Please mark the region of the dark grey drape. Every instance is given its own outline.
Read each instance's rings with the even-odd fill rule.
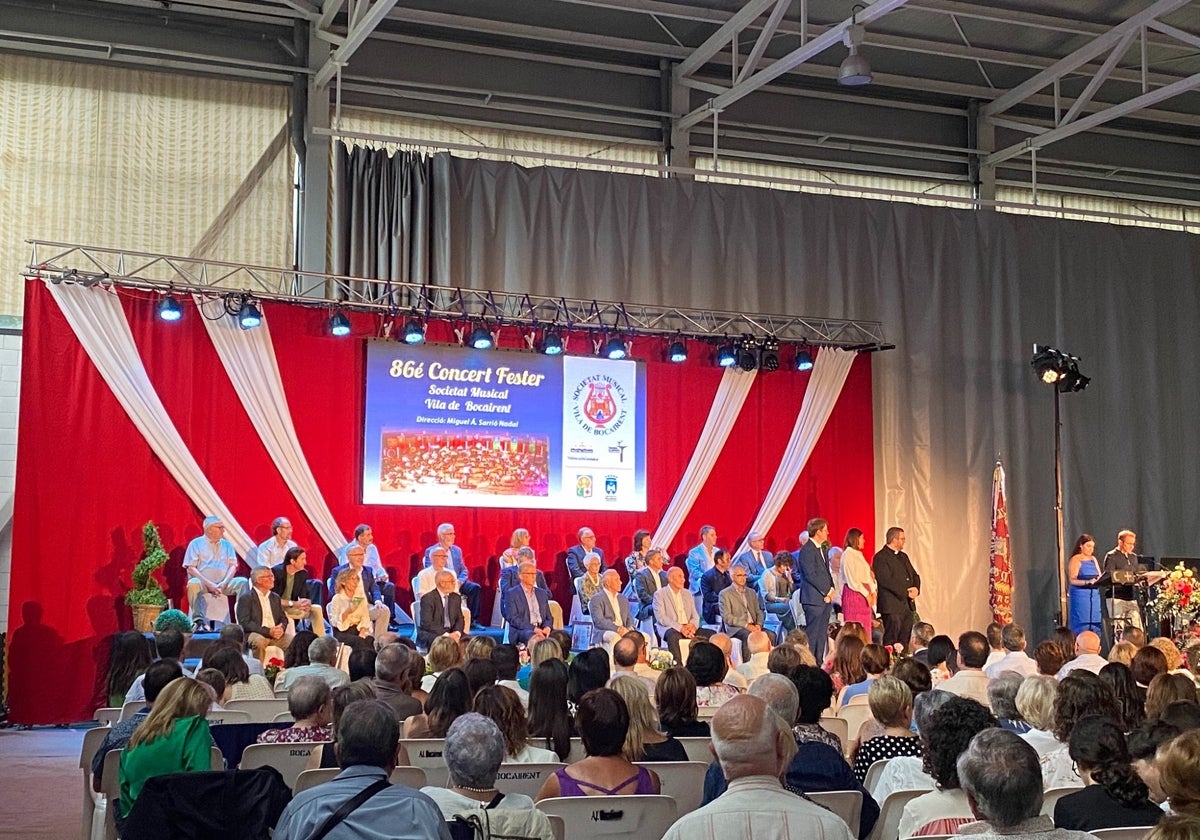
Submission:
[[[347,146],[339,141],[335,146],[331,201],[332,209],[330,260],[332,273],[374,279],[423,284],[446,282],[448,218],[445,199],[448,174],[448,155],[428,156],[412,152],[398,152]],[[375,299],[383,299],[390,294],[386,287],[378,287]],[[391,301],[402,306],[409,301],[394,293]]]
[[[750,311],[879,319],[898,348],[873,359],[877,543],[888,525],[899,524],[909,533],[908,549],[926,582],[921,612],[949,633],[986,624],[991,475],[998,453],[1007,467],[1018,620],[1044,634],[1057,608],[1054,529],[1052,396],[1028,365],[1033,342],[1052,343],[1083,358],[1082,370],[1094,379],[1087,392],[1064,396],[1064,496],[1068,548],[1080,530],[1094,533],[1101,553],[1114,545],[1118,528],[1138,531],[1141,553],[1200,557],[1194,511],[1200,506],[1200,425],[1192,419],[1200,402],[1200,237],[1166,231],[795,193],[725,185],[456,159],[451,163],[451,277],[466,287]],[[732,538],[750,524],[724,521],[713,511],[714,524]],[[834,535],[870,523],[832,522]],[[803,523],[779,523],[776,531],[799,531]]]

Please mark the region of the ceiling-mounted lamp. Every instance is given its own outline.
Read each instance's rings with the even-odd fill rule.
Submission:
[[[256,328],[262,324],[262,312],[260,307],[250,296],[246,296],[243,301],[237,316],[237,321],[240,327],[244,330]]]
[[[425,339],[425,332],[420,322],[417,318],[413,317],[407,320],[402,337],[405,344],[416,345],[423,343]]]
[[[736,349],[733,344],[726,339],[722,344],[718,346],[716,357],[716,362],[719,367],[726,368],[731,367],[737,363],[737,354]]]
[[[551,328],[546,328],[543,333],[539,346],[540,352],[544,354],[553,356],[560,355],[564,352],[564,344],[561,336],[557,329]]]
[[[795,361],[796,370],[801,372],[810,371],[813,367],[813,358],[810,350],[806,348],[802,347],[797,353]]]
[[[485,323],[481,323],[475,327],[470,336],[470,346],[478,350],[485,350],[493,347],[494,341],[493,337]]]
[[[157,305],[157,313],[159,318],[164,321],[173,322],[180,320],[182,316],[182,310],[178,301],[172,293],[169,292]]]
[[[687,350],[686,345],[682,337],[677,337],[667,348],[667,356],[668,360],[674,363],[681,363],[687,361]]]
[[[845,46],[849,49],[849,53],[840,65],[838,73],[838,83],[844,86],[863,86],[871,83],[873,78],[869,62],[859,51],[865,35],[865,27],[857,23],[855,19],[858,11],[866,8],[861,5],[856,5],[853,10],[851,24],[844,33],[843,40]]]
[[[615,335],[609,339],[604,346],[604,356],[612,360],[618,360],[625,359],[628,354],[628,349],[624,340],[619,336]]]
[[[350,334],[351,330],[351,326],[348,318],[343,312],[337,311],[329,318],[329,329],[331,334],[336,337],[343,337]]]

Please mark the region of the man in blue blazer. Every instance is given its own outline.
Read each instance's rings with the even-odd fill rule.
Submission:
[[[450,523],[442,523],[437,528],[438,543],[427,548],[424,553],[423,566],[428,568],[431,564],[431,552],[438,545],[445,547],[449,553],[448,567],[456,573],[460,592],[470,611],[474,625],[479,625],[479,603],[481,588],[478,584],[470,580],[461,550],[455,543],[456,536],[454,525]]]
[[[646,555],[647,566],[637,572],[634,576],[634,590],[640,603],[637,616],[639,622],[651,617],[653,613],[653,600],[657,591],[667,586],[667,573],[663,568],[663,554],[661,550],[656,548],[651,548]]]
[[[809,539],[800,549],[798,561],[802,578],[801,601],[805,616],[810,649],[819,664],[823,663],[828,639],[828,627],[831,616],[831,605],[835,595],[834,585],[823,546],[827,539],[829,527],[826,519],[812,518],[808,524]]]
[[[511,587],[505,595],[504,610],[510,626],[510,642],[515,644],[528,643],[532,639],[540,639],[548,637],[552,624],[548,593],[536,586],[537,570],[533,563],[521,563],[518,573],[520,581],[518,586]]]
[[[634,627],[628,601],[621,593],[621,582],[619,574],[611,569],[606,571],[602,577],[602,589],[591,598],[589,605],[589,613],[592,619],[591,645],[595,646],[614,642]]]
[[[584,559],[589,553],[596,553],[600,558],[603,567],[603,551],[596,547],[596,537],[591,528],[585,527],[579,529],[577,535],[579,543],[567,550],[566,561],[571,579],[573,580],[584,575],[586,571]]]
[[[748,550],[737,556],[733,563],[734,567],[746,568],[748,586],[757,587],[761,577],[765,572],[773,567],[773,554],[764,549],[765,541],[765,535],[758,532],[751,532],[748,536],[747,541],[749,546]]]
[[[700,582],[704,573],[713,567],[716,549],[717,535],[715,528],[710,525],[703,525],[700,530],[701,542],[690,550],[686,559],[689,589],[695,594],[700,592]]]
[[[346,554],[347,563],[335,566],[327,583],[331,596],[336,593],[335,581],[340,573],[347,568],[356,568],[360,573],[362,580],[362,590],[359,594],[370,602],[369,614],[374,626],[374,634],[376,638],[387,631],[390,615],[375,581],[372,570],[365,565],[365,549],[360,545],[355,544],[350,546]]]

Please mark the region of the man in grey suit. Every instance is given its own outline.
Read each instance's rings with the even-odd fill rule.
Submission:
[[[814,517],[807,525],[810,538],[800,549],[797,566],[801,579],[801,601],[805,616],[810,649],[818,663],[823,663],[828,639],[828,631],[835,591],[823,545],[828,537],[829,526],[826,520]]]
[[[726,632],[730,636],[741,640],[745,650],[748,646],[749,634],[763,629],[764,614],[758,599],[758,593],[747,586],[748,575],[745,568],[739,566],[732,570],[733,584],[722,591],[720,596],[721,612]],[[768,632],[773,645],[776,639]]]
[[[633,629],[633,621],[630,613],[628,601],[620,592],[621,582],[619,574],[611,569],[606,571],[602,577],[602,590],[593,596],[589,604],[589,613],[592,619],[591,645],[610,644]]]
[[[712,631],[700,627],[699,617],[696,611],[694,598],[690,592],[684,591],[684,571],[678,567],[672,567],[667,574],[668,587],[658,590],[653,599],[653,609],[655,620],[676,663],[683,665],[683,660],[680,647],[680,640],[697,638],[706,640],[711,637]]]
[[[735,567],[741,566],[746,569],[748,586],[757,587],[760,579],[764,573],[773,567],[773,554],[764,549],[765,541],[765,535],[758,532],[751,532],[747,538],[749,548],[735,559],[733,563]]]
[[[646,568],[639,570],[634,576],[634,590],[640,604],[636,618],[640,622],[653,615],[653,600],[656,593],[667,586],[667,574],[663,567],[663,554],[660,548],[651,548],[646,554]]]

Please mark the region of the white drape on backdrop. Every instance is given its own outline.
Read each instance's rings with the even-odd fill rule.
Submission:
[[[664,548],[673,540],[704,485],[734,426],[757,375],[757,371],[748,372],[727,367],[723,374],[696,447],[677,488],[653,535],[651,545]]]
[[[258,328],[244,331],[232,318],[224,316],[224,301],[197,297],[195,300],[210,338],[249,418],[289,489],[323,541],[335,553],[347,542],[318,487],[298,440],[287,402],[266,317]]]
[[[224,504],[196,461],[174,425],[148,377],[118,297],[113,291],[97,287],[50,283],[48,288],[94,364],[134,424],[189,498],[204,514],[220,515],[226,527],[226,535],[244,558],[255,544]]]
[[[856,356],[855,352],[833,348],[824,348],[817,354],[808,386],[805,391],[800,411],[779,466],[762,505],[749,530],[765,534],[769,531],[792,490],[822,433],[837,402]],[[735,557],[748,550],[748,543],[744,540],[734,553]]]

